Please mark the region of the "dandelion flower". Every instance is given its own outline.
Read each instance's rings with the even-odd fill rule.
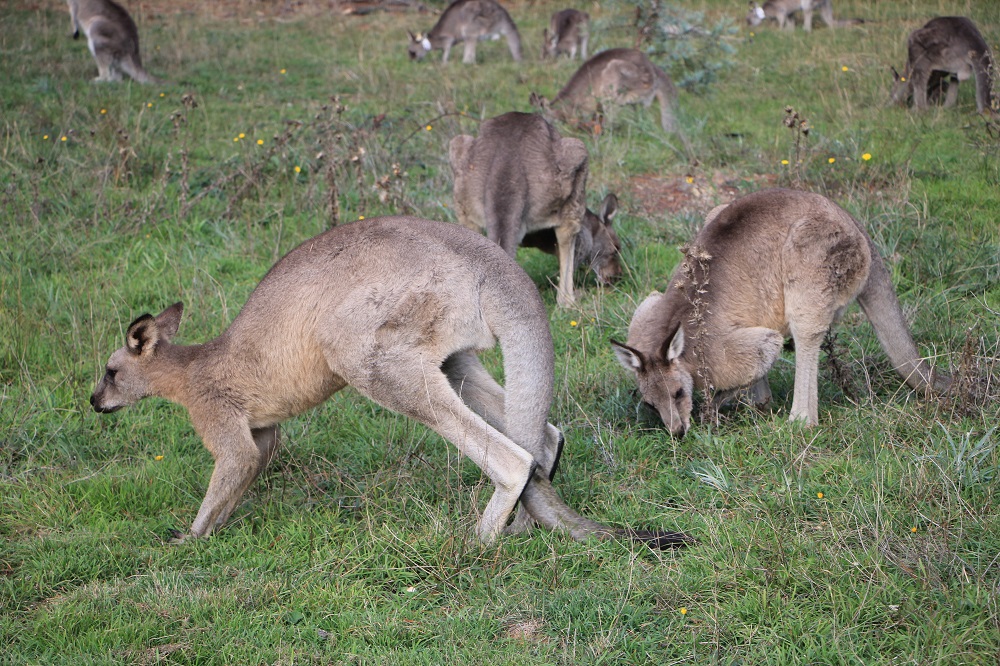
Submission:
[[[828,159],[828,163],[832,164],[835,163],[836,159],[837,158],[831,157]]]
[[[49,139],[49,135],[45,134],[47,135],[43,135],[43,140],[47,140]]]
[[[240,139],[244,139],[245,137],[245,133],[240,132],[238,136]]]
[[[688,613],[688,609],[685,607],[681,607],[679,610],[679,611],[682,615],[686,615]]]
[[[100,111],[101,114],[103,115],[107,113],[107,110],[103,108]]]
[[[863,161],[867,161],[871,160],[872,156],[870,153],[864,153],[862,156]]]
[[[297,165],[294,168],[295,173],[300,173],[301,171],[301,167]]]
[[[688,184],[692,184],[694,182],[694,178],[690,176],[689,175],[686,179],[686,181]]]
[[[749,33],[750,37],[754,37],[755,35],[756,34],[752,31]]]
[[[147,103],[147,108],[152,108],[153,105],[152,102],[148,102],[150,103]]]
[[[239,137],[234,137],[233,140],[234,142],[238,142],[239,141]]]
[[[153,459],[157,461],[161,461],[165,458],[164,457],[163,455],[156,455]]]
[[[263,139],[258,139],[257,141],[257,145],[263,145],[264,143]]]
[[[159,96],[160,98],[164,98],[165,97],[165,93],[163,92],[161,92]]]
[[[578,322],[575,320],[571,320],[570,322],[570,326],[573,327],[574,327],[578,326]]]
[[[915,533],[918,531],[916,526],[912,527],[911,527],[910,531],[912,532],[910,533]]]
[[[65,136],[62,136],[60,140],[63,142],[66,142],[68,139],[68,137],[64,135]]]
[[[283,75],[286,74],[286,69],[282,68],[279,73]]]
[[[781,162],[782,165],[785,166],[789,165],[789,160],[785,159],[782,159]]]
[[[824,495],[824,493],[823,492],[819,492],[818,491],[817,496],[819,499],[823,499]]]
[[[849,70],[849,68],[845,65],[846,66],[842,66],[841,71],[844,72],[848,72]]]
[[[906,82],[906,77],[900,77],[900,81],[902,82]]]
[[[428,124],[425,128],[426,131],[432,131],[432,125]]]
[[[361,221],[365,219],[365,216],[363,215],[359,215],[358,218],[359,221]]]

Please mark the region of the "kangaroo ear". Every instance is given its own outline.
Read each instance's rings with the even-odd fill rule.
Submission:
[[[893,74],[894,80],[897,82],[899,82],[901,78],[894,66],[890,66],[890,68]]]
[[[683,326],[678,326],[677,330],[674,334],[664,346],[663,352],[663,356],[668,363],[680,357],[684,350],[685,346],[685,336]]]
[[[147,313],[139,317],[130,324],[126,333],[126,346],[128,350],[134,354],[139,355],[150,352],[155,346],[159,338],[156,321],[151,315]]]
[[[449,162],[453,171],[456,175],[465,171],[471,156],[471,149],[475,140],[474,136],[466,135],[457,135],[449,143]]]
[[[543,97],[532,91],[529,96],[529,104],[534,108],[543,109],[547,108],[547,100]]]
[[[609,193],[605,198],[602,203],[599,216],[605,225],[610,226],[614,217],[617,213],[618,209],[618,200],[615,194]]]
[[[162,340],[169,342],[175,336],[182,318],[183,306],[183,302],[177,302],[167,308],[156,317],[156,323]]]
[[[416,42],[420,41],[416,35],[411,31],[407,30],[407,34],[408,34],[411,41],[412,42]]]
[[[634,373],[638,373],[643,371],[645,364],[642,353],[626,345],[611,339],[609,341],[619,362],[628,370]]]

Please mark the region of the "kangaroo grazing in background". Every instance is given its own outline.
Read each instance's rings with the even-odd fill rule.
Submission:
[[[618,209],[618,200],[615,194],[609,193],[603,201],[597,214],[586,208],[579,233],[576,236],[574,251],[574,270],[584,266],[593,270],[599,284],[606,285],[619,280],[622,271],[620,261],[621,243],[612,225],[613,219]],[[527,233],[519,244],[523,247],[531,247],[553,255],[558,256],[558,241],[553,227]]]
[[[811,31],[812,25],[813,12],[818,10],[824,22],[831,28],[840,27],[864,22],[859,19],[833,19],[832,0],[768,0],[761,5],[756,2],[750,2],[750,9],[746,17],[747,24],[752,27],[757,27],[766,20],[776,20],[780,29],[794,28],[794,21],[787,23],[792,14],[801,11],[803,15],[803,26],[805,31]]]
[[[767,404],[771,396],[766,374],[782,350],[784,339],[790,335],[794,340],[796,360],[791,420],[804,420],[809,426],[818,424],[817,376],[820,347],[828,330],[849,303],[857,299],[895,369],[914,390],[946,391],[951,383],[949,376],[934,371],[918,354],[887,271],[878,251],[860,223],[829,199],[808,192],[774,189],[751,194],[713,210],[688,248],[665,293],[654,292],[638,306],[629,327],[627,343],[610,342],[621,364],[636,377],[643,400],[654,407],[673,436],[681,436],[689,429],[694,389],[718,391],[713,401],[717,406],[746,386],[754,403]]]
[[[458,222],[471,229],[482,231],[512,257],[516,257],[516,248],[528,232],[553,228],[557,240],[560,274],[557,289],[557,301],[560,306],[570,306],[575,300],[573,284],[576,242],[585,216],[588,154],[583,142],[575,138],[563,138],[549,122],[537,114],[512,112],[483,121],[478,136],[458,135],[450,141],[449,158],[454,177],[454,204]]]
[[[924,110],[928,105],[928,96],[937,97],[943,88],[946,94],[945,107],[955,106],[958,96],[958,82],[975,77],[977,112],[992,113],[992,79],[995,65],[991,51],[974,23],[966,17],[937,17],[929,21],[922,27],[911,32],[908,38],[908,57],[902,76],[893,68],[895,83],[892,94],[892,102],[905,105],[911,97],[915,108]]]
[[[385,217],[338,227],[300,244],[270,269],[226,332],[205,344],[184,346],[171,343],[181,321],[182,303],[174,304],[156,316],[142,315],[127,328],[124,346],[113,353],[89,401],[97,412],[110,413],[151,395],[183,405],[216,463],[204,501],[186,537],[204,537],[223,525],[248,487],[278,452],[278,423],[319,404],[348,384],[382,406],[420,421],[452,443],[489,477],[496,487],[479,520],[478,537],[486,544],[498,537],[519,498],[528,512],[522,527],[534,520],[551,529],[565,529],[575,538],[627,536],[659,548],[690,542],[683,534],[614,529],[579,516],[561,500],[550,483],[563,443],[558,429],[546,423],[553,390],[553,351],[547,312],[531,280],[498,246],[477,234],[452,225],[405,217]],[[481,364],[475,352],[493,347],[498,340],[503,353],[506,389],[496,383]]]
[[[581,60],[587,60],[587,50],[589,39],[589,14],[575,9],[565,9],[552,14],[549,27],[543,31],[543,45],[542,58],[556,58],[561,54],[567,54],[572,61],[579,51]]]
[[[119,81],[123,72],[140,83],[161,83],[143,68],[139,51],[139,39],[137,27],[130,15],[122,6],[112,0],[68,0],[74,39],[79,39],[81,30],[86,37],[89,49],[97,62],[98,76],[93,80],[101,82]]]
[[[648,108],[655,97],[659,101],[661,125],[666,132],[676,131],[673,109],[676,99],[676,90],[669,76],[652,63],[644,53],[635,49],[616,48],[600,52],[582,64],[566,85],[551,102],[533,93],[530,100],[532,105],[564,122],[583,117],[599,114],[602,102],[610,102],[621,105],[641,103]]]
[[[463,64],[475,63],[477,41],[489,39],[497,40],[502,36],[506,37],[511,55],[515,61],[521,61],[522,57],[520,36],[514,23],[507,11],[493,0],[455,0],[444,12],[432,29],[426,35],[409,32],[410,40],[408,51],[411,60],[420,59],[433,49],[443,49],[443,62],[447,62],[451,48],[457,42],[464,42]]]

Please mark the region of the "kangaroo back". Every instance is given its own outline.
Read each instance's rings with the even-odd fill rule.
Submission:
[[[871,252],[871,263],[869,277],[864,287],[857,297],[857,301],[874,328],[877,337],[895,369],[911,388],[928,392],[932,389],[939,392],[947,391],[951,384],[950,377],[931,368],[921,357],[911,335],[888,272],[878,250],[869,237]]]

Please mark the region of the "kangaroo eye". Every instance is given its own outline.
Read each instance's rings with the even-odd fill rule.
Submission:
[[[685,394],[685,392],[683,388],[679,388],[674,394],[674,400],[680,400],[684,398]]]
[[[117,369],[107,368],[106,371],[106,377],[108,381],[113,383],[117,374]]]

